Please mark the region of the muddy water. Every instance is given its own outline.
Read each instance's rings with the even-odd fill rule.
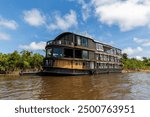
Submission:
[[[145,99],[150,99],[150,73],[120,73],[118,74],[114,73],[116,74],[103,74],[97,75],[75,76],[61,76],[58,77],[54,76],[45,77],[33,76],[4,76],[0,75],[0,99],[20,99],[30,99],[28,100],[35,99],[87,99],[105,99],[109,100],[110,99],[115,100],[119,99],[120,100],[124,99],[128,100],[142,99],[147,100]]]

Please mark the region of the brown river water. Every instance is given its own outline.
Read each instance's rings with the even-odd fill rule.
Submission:
[[[3,100],[24,100],[28,99],[29,100],[36,99],[49,100],[53,99],[74,100],[90,100],[105,100],[145,100],[150,99],[150,73],[115,73],[111,74],[90,75],[82,76],[51,76],[47,77],[33,76],[6,76],[0,75],[0,99]]]

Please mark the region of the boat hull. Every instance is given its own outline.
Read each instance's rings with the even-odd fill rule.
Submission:
[[[45,68],[45,69],[42,73],[41,71],[41,75],[47,75],[45,76],[52,75],[63,75],[67,76],[80,75],[90,75],[95,74],[110,73],[121,73],[122,70],[120,69],[91,69],[85,70],[73,69],[59,68]]]

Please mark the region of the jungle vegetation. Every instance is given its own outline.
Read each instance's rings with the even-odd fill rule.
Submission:
[[[7,54],[0,53],[0,71],[7,71],[11,72],[9,71],[25,70],[27,69],[38,70],[42,69],[43,59],[44,57],[41,55],[37,53],[35,53],[25,50],[24,50],[20,52],[16,51],[13,51],[15,52]]]
[[[143,56],[142,60],[139,60],[135,58],[128,58],[128,55],[125,53],[123,53],[122,57],[123,69],[139,70],[142,69],[150,69],[150,58],[144,57]]]

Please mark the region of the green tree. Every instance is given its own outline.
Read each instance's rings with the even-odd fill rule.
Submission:
[[[24,50],[20,52],[21,54],[21,58],[19,62],[20,66],[20,69],[25,70],[31,68],[30,64],[31,62],[32,56],[32,52],[29,52],[28,50]]]
[[[31,63],[30,64],[33,69],[37,69],[40,70],[42,69],[43,61],[44,57],[41,55],[37,53],[36,53],[32,56]]]
[[[8,56],[9,55],[5,54],[0,53],[0,71],[7,71],[8,69]]]
[[[122,56],[123,59],[127,59],[128,57],[127,53],[123,53]]]
[[[14,71],[18,69],[19,69],[19,62],[21,58],[19,53],[16,51],[12,52],[14,53],[8,54],[8,63],[9,71]]]

